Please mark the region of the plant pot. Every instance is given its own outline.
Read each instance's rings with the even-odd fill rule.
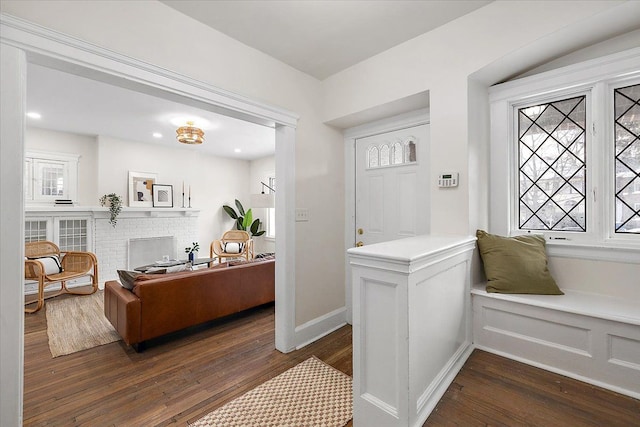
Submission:
[[[195,258],[195,254],[194,252],[190,252],[188,255],[188,257],[189,261],[193,263],[196,257]]]

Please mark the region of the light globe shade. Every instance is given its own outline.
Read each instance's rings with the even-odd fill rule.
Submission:
[[[250,198],[251,200],[251,208],[275,208],[275,199],[274,194],[267,194],[261,193],[263,194],[251,194]]]

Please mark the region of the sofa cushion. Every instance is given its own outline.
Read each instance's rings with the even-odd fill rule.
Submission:
[[[134,286],[134,283],[136,280],[142,273],[134,272],[136,271],[117,270],[118,275],[120,280],[119,280],[122,286],[127,289],[132,290]]]
[[[536,235],[505,237],[491,234],[479,229],[476,234],[478,241],[479,250],[484,266],[484,270],[487,277],[486,292],[521,294],[538,294],[559,295],[563,294],[548,270],[544,236]]]

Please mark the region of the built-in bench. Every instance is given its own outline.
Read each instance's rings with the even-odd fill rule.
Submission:
[[[473,327],[475,347],[618,392],[640,399],[640,300],[625,299],[564,289],[565,295],[532,295],[487,293],[484,284],[472,287]]]

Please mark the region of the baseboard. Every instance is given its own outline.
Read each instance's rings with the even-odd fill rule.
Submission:
[[[587,377],[568,371],[561,369],[542,363],[534,361],[502,351],[481,345],[475,344],[476,349],[484,351],[513,360],[538,368],[561,375],[586,383],[637,399],[640,399],[640,393]]]
[[[475,348],[472,343],[468,342],[461,346],[451,358],[446,365],[419,399],[417,403],[417,419],[413,426],[417,427],[422,426],[452,383],[459,372]]]
[[[296,349],[302,348],[346,325],[346,307],[342,307],[305,323],[295,328],[295,337]]]

